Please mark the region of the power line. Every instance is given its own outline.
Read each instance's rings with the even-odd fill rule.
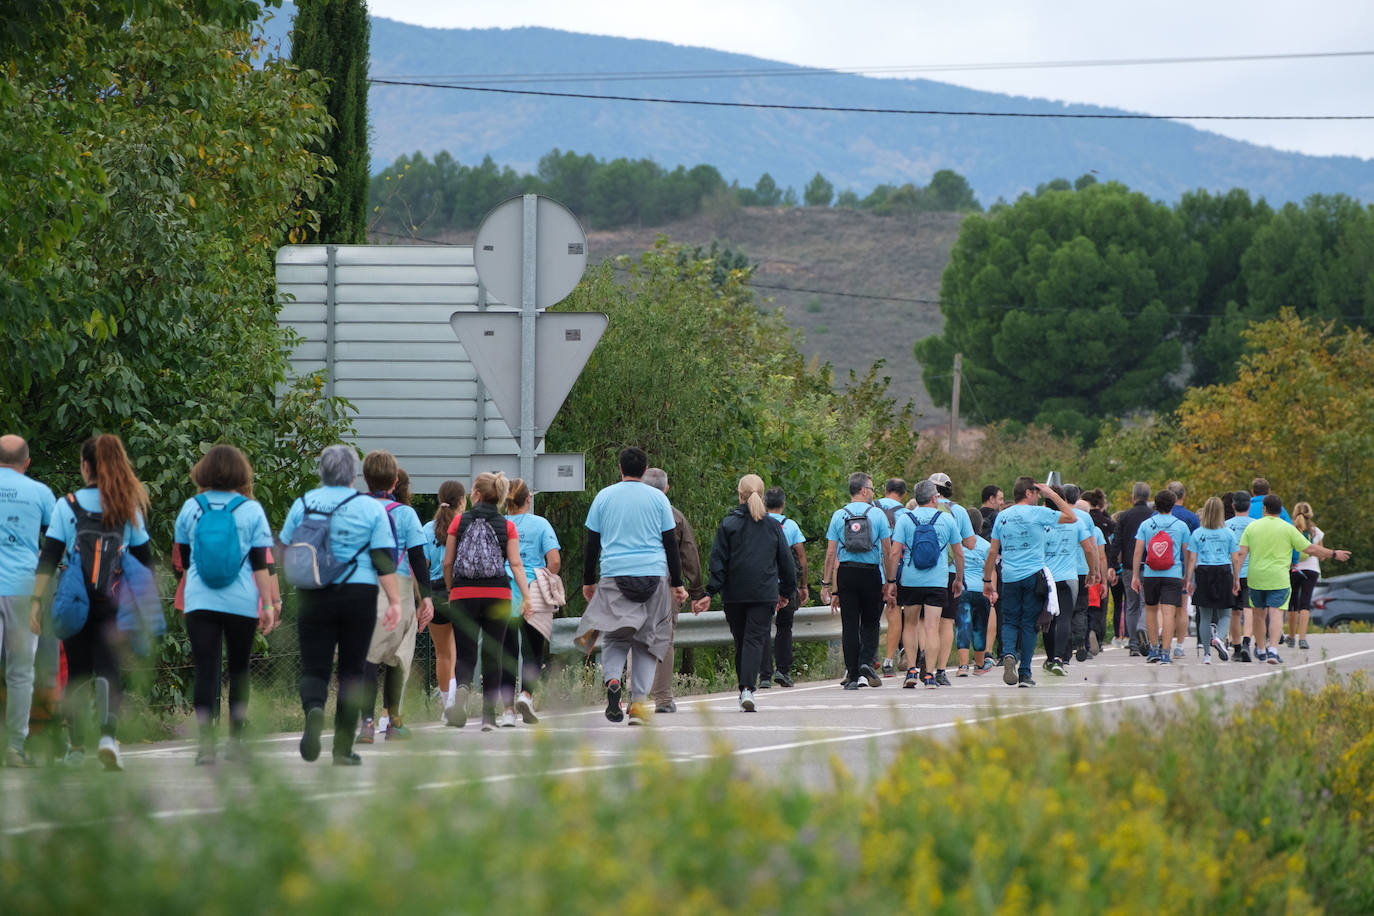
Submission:
[[[1155,121],[1168,120],[1213,121],[1357,121],[1374,120],[1374,115],[1237,115],[1108,113],[984,111],[933,109],[910,109],[744,102],[565,92],[546,90],[500,88],[492,86],[461,85],[424,81],[411,81],[373,78],[368,81],[374,85],[413,87],[553,98],[633,102],[741,109],[840,113],[992,118]]]
[[[386,74],[376,78],[380,80],[453,80],[471,84],[507,84],[553,82],[606,82],[636,80],[672,80],[835,75],[899,74],[1043,69],[1091,68],[1219,63],[1336,59],[1374,56],[1374,50],[1195,56],[989,62],[843,67],[828,68],[799,66],[681,70],[532,72],[500,74],[481,73],[435,74]]]

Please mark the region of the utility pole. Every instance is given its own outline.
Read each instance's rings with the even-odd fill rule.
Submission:
[[[958,435],[960,404],[960,397],[962,366],[962,353],[955,353],[953,367],[953,381],[949,435],[949,445],[948,449],[951,455],[957,454],[958,446]]]

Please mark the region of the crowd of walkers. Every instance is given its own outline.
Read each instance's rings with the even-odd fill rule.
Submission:
[[[1008,504],[999,485],[983,487],[980,505],[960,505],[950,476],[939,471],[912,485],[891,477],[878,498],[871,475],[856,471],[826,530],[819,599],[840,617],[845,691],[900,677],[903,688],[939,688],[1001,667],[1006,685],[1034,687],[1033,657],[1043,641],[1043,670],[1056,677],[1094,657],[1110,642],[1153,665],[1175,665],[1192,633],[1203,665],[1216,659],[1279,664],[1286,613],[1287,646],[1306,649],[1308,614],[1320,559],[1347,560],[1349,551],[1329,549],[1308,502],[1296,503],[1291,517],[1262,477],[1244,491],[1208,496],[1197,515],[1186,508],[1183,484],[1133,485],[1131,507],[1110,515],[1104,491],[1016,478]],[[295,500],[276,534],[253,494],[253,469],[242,451],[225,443],[211,447],[189,473],[198,491],[176,515],[172,556],[194,664],[198,765],[243,756],[254,634],[276,628],[283,610],[277,569],[299,595],[300,698],[306,721],[299,752],[307,762],[319,758],[331,680],[337,684],[331,751],[336,766],[362,763],[355,745],[410,738],[403,705],[418,633],[427,627],[435,649],[437,693],[447,726],[466,725],[469,693],[480,680],[483,731],[538,722],[535,700],[556,612],[565,604],[560,543],[550,523],[536,514],[529,484],[489,472],[439,486],[435,516],[424,524],[410,504],[409,481],[391,453],[331,445],[318,458],[319,485]],[[733,638],[739,709],[754,712],[761,688],[793,686],[792,618],[809,601],[806,537],[787,509],[784,490],[746,473],[713,536],[704,575],[694,530],[670,501],[668,475],[633,446],[619,454],[620,480],[596,493],[585,519],[582,588],[587,603],[574,640],[589,655],[599,647],[608,721],[640,725],[677,708],[673,693],[674,636],[680,608],[702,613],[718,595]],[[60,499],[28,475],[28,446],[17,435],[0,436],[0,621],[7,692],[5,764],[31,765],[25,742],[36,677],[51,690],[60,642],[68,677],[62,709],[67,729],[66,763],[82,763],[95,727],[95,755],[108,770],[122,768],[117,732],[127,632],[120,564],[151,563],[147,496],[118,437],[106,434],[87,440],[79,452],[84,487]],[[229,730],[223,750],[217,737],[223,660],[227,662]]]

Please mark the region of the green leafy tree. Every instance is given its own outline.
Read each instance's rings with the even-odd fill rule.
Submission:
[[[803,197],[806,207],[829,207],[834,197],[834,186],[818,171],[805,187]]]
[[[921,209],[940,212],[981,212],[982,209],[965,177],[951,170],[943,169],[936,172],[921,197]]]
[[[783,193],[769,173],[765,172],[761,175],[753,189],[757,206],[773,207],[778,206],[782,203]]]
[[[915,350],[927,388],[938,405],[950,403],[950,367],[954,353],[963,352],[965,377],[978,395],[971,412],[980,420],[1009,419],[1040,422],[1091,439],[1101,418],[1141,410],[1169,410],[1178,402],[1176,376],[1184,359],[1179,316],[1194,306],[1203,262],[1200,244],[1186,240],[1179,217],[1168,207],[1111,182],[1077,192],[1024,195],[1009,209],[965,219],[942,280],[941,299],[946,322],[943,334],[916,342]]]
[[[860,206],[860,199],[855,191],[850,189],[846,189],[838,193],[834,205],[837,208],[852,209],[858,209]]]
[[[370,24],[365,0],[297,0],[292,41],[292,59],[297,68],[319,72],[328,82],[326,105],[335,125],[319,149],[334,164],[332,176],[317,205],[320,229],[309,234],[317,241],[340,244],[358,244],[366,241],[370,168],[367,109]]]

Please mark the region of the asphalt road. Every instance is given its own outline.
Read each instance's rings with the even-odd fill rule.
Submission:
[[[329,735],[320,761],[310,765],[298,758],[296,734],[267,737],[254,744],[255,761],[298,786],[302,801],[372,793],[400,778],[418,782],[421,790],[475,783],[512,783],[533,771],[571,776],[632,768],[640,748],[649,743],[673,763],[685,767],[727,752],[762,778],[784,778],[822,787],[833,782],[836,759],[858,778],[874,777],[911,736],[943,736],[960,722],[974,726],[1001,717],[1086,715],[1110,723],[1127,710],[1154,707],[1164,712],[1176,701],[1206,691],[1222,691],[1227,701],[1239,701],[1279,679],[1310,686],[1374,665],[1374,634],[1313,636],[1310,651],[1286,650],[1285,665],[1230,663],[1203,666],[1191,650],[1182,663],[1160,668],[1129,657],[1124,650],[1109,649],[1096,659],[1071,665],[1067,677],[1055,677],[1035,667],[1036,689],[1020,689],[1004,686],[999,668],[979,677],[953,678],[951,688],[902,690],[900,678],[888,679],[882,687],[845,692],[833,681],[759,691],[757,713],[740,712],[735,694],[682,698],[675,714],[659,714],[643,729],[606,721],[601,707],[547,714],[539,724],[483,733],[474,717],[463,730],[412,720],[413,740],[362,747],[363,767],[339,768],[329,766]],[[251,788],[252,771],[223,764],[213,768],[193,767],[194,744],[186,741],[124,747],[126,774],[109,774],[90,767],[61,777],[86,780],[135,779],[158,787],[149,797],[158,818],[179,818],[210,814]],[[0,770],[0,793],[10,800],[23,796],[25,782],[43,771]],[[52,825],[9,806],[2,832],[22,834]]]

